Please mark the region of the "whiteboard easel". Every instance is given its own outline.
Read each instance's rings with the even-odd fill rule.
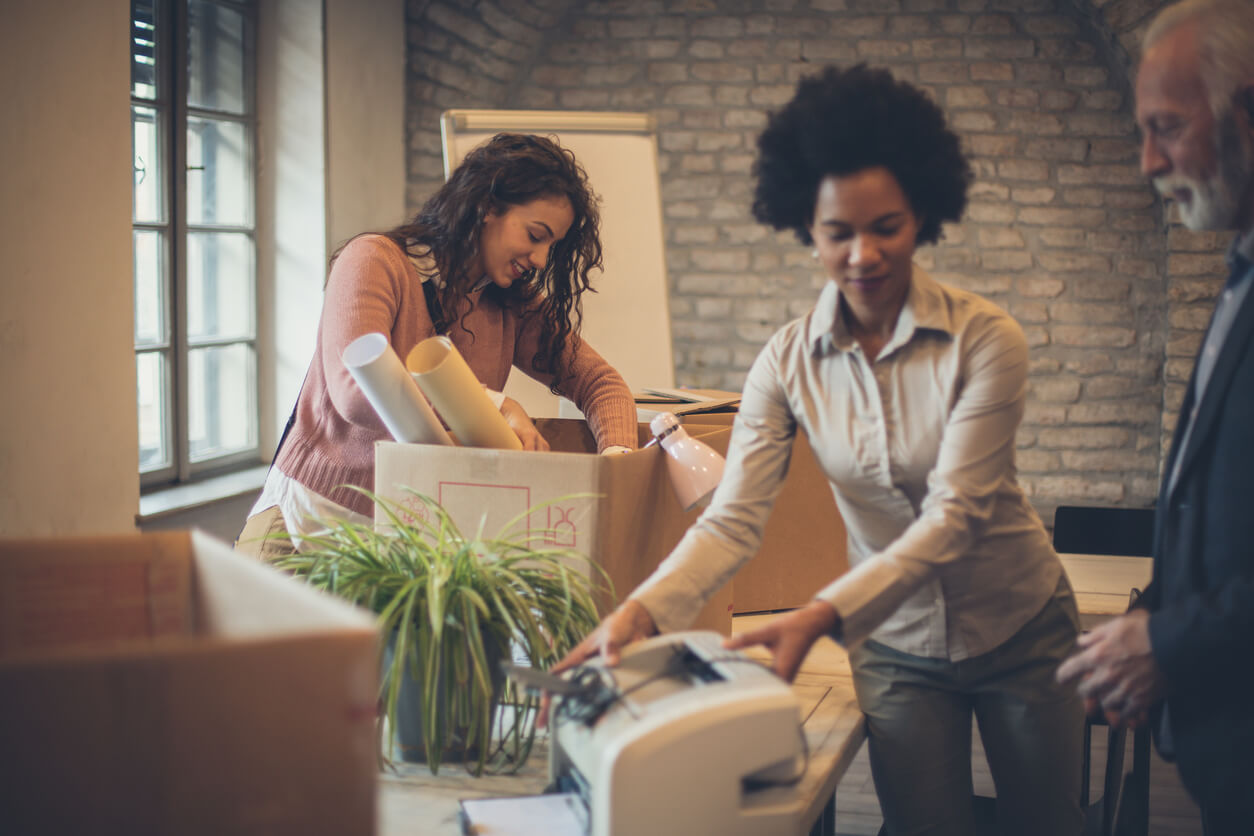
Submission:
[[[652,116],[636,113],[479,110],[448,110],[440,118],[446,178],[469,151],[500,131],[551,136],[572,152],[586,171],[593,189],[600,197],[604,273],[591,277],[595,293],[584,293],[582,337],[620,372],[633,392],[648,386],[674,386],[674,372],[655,132]],[[557,397],[525,374],[511,374],[505,390],[534,417],[569,417],[574,407],[561,408]]]

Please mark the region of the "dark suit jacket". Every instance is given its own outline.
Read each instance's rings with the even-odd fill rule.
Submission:
[[[1168,716],[1176,757],[1184,782],[1200,801],[1209,792],[1250,792],[1248,776],[1254,769],[1254,651],[1254,292],[1253,288],[1241,305],[1208,384],[1186,449],[1179,448],[1192,404],[1193,381],[1189,386],[1166,465],[1156,510],[1153,581],[1142,600],[1151,611],[1149,630],[1154,656],[1166,677]],[[1167,486],[1177,457],[1181,457],[1180,473],[1172,490]]]

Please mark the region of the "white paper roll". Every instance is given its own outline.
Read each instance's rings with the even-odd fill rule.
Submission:
[[[343,350],[342,361],[394,438],[399,442],[453,445],[452,440],[390,345],[386,335],[375,332],[358,337]]]
[[[522,444],[491,400],[480,383],[450,339],[443,335],[426,339],[413,348],[406,359],[406,364],[415,381],[462,443],[470,446],[522,450]]]

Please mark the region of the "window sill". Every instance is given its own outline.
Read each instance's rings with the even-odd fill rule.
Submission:
[[[236,498],[249,493],[259,492],[264,483],[269,468],[267,464],[193,483],[158,490],[140,497],[139,512],[136,516],[136,524],[140,525],[179,513],[219,502]]]

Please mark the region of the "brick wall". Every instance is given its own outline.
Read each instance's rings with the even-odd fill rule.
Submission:
[[[1216,292],[1222,283],[1225,236],[1195,235],[1164,221],[1162,206],[1140,175],[1129,79],[1145,24],[1163,0],[950,0],[499,0],[473,3],[434,0],[409,3],[409,208],[416,209],[442,178],[437,116],[448,106],[649,111],[657,118],[677,380],[682,384],[737,389],[760,346],[782,323],[809,310],[823,280],[805,248],[756,224],[748,213],[754,141],[768,111],[789,99],[797,78],[826,63],[872,62],[927,89],[946,110],[973,158],[977,179],[964,223],[947,228],[941,245],[920,249],[916,259],[941,280],[985,294],[1019,318],[1032,342],[1031,394],[1017,454],[1023,485],[1046,516],[1059,503],[1146,505],[1154,498],[1162,451]]]

